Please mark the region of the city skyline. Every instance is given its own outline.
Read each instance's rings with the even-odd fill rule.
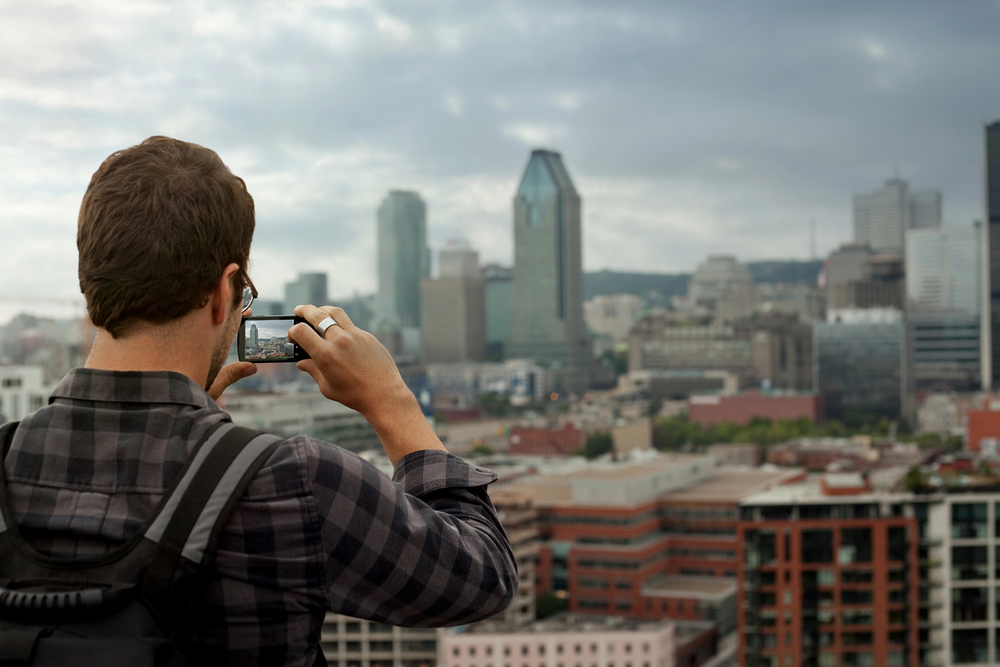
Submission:
[[[851,194],[870,190],[892,174],[943,193],[945,224],[965,224],[982,217],[981,126],[1000,115],[1000,89],[987,85],[1000,60],[995,34],[1000,14],[997,4],[812,7],[784,1],[757,8],[731,2],[725,12],[698,6],[496,3],[418,9],[401,3],[345,3],[338,8],[299,6],[282,12],[221,2],[210,7],[87,3],[64,13],[42,2],[8,5],[1,21],[7,59],[0,100],[7,121],[0,135],[5,152],[0,174],[0,229],[8,249],[3,297],[77,297],[74,245],[76,210],[89,176],[107,154],[158,132],[198,142],[217,150],[254,193],[259,218],[251,270],[269,300],[300,271],[327,271],[332,295],[374,292],[376,279],[371,211],[390,187],[418,190],[428,203],[429,246],[437,250],[448,237],[467,236],[485,263],[509,263],[512,253],[509,201],[528,148],[546,147],[563,153],[585,198],[583,268],[686,272],[708,254],[738,250],[741,259],[807,257],[810,219],[815,219],[820,256],[850,238]]]

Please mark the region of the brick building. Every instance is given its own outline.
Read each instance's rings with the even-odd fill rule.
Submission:
[[[815,423],[821,422],[825,417],[825,404],[822,396],[813,394],[784,395],[778,394],[763,394],[759,392],[748,392],[734,396],[714,395],[692,396],[688,399],[689,419],[704,426],[722,422],[726,422],[744,425],[755,417],[769,419],[775,422],[805,418]]]
[[[691,455],[653,456],[644,460],[592,465],[579,471],[530,479],[508,487],[530,496],[538,513],[541,542],[537,567],[538,591],[565,592],[571,612],[615,614],[641,618],[676,618],[718,621],[722,633],[734,626],[735,580],[737,574],[736,529],[741,499],[767,488],[802,478],[801,470],[762,471],[716,469],[713,457]]]
[[[995,453],[997,444],[988,441],[1000,441],[1000,410],[982,409],[980,410],[969,410],[968,415],[968,435],[967,446],[970,451],[979,452],[984,449],[983,444],[992,445]]]
[[[538,428],[516,427],[512,428],[509,439],[509,452],[513,454],[537,456],[568,455],[582,450],[586,442],[586,436],[584,432],[575,428],[570,422],[559,428]]]
[[[841,475],[826,485],[814,482],[786,486],[753,496],[742,504],[739,531],[739,595],[740,667],[817,667],[852,666],[895,667],[920,664],[918,649],[922,617],[920,610],[919,526],[912,509],[900,500],[871,494],[860,474],[851,485]]]

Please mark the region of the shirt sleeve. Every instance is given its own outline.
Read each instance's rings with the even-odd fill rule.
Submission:
[[[518,587],[517,567],[505,532],[486,491],[486,485],[496,480],[496,473],[471,465],[440,449],[414,452],[397,462],[392,480],[358,456],[339,448],[312,441],[316,447],[315,456],[309,455],[312,493],[316,503],[331,612],[402,626],[425,627],[457,625],[487,618],[506,609]]]

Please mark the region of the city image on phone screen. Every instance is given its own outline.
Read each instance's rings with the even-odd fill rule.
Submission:
[[[295,345],[288,340],[288,331],[295,323],[294,317],[286,319],[252,319],[244,320],[244,361],[293,361],[295,357]]]

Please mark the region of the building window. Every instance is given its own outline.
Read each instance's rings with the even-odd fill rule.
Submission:
[[[988,578],[988,555],[986,546],[957,546],[952,548],[952,565],[951,578],[956,581],[975,580],[980,580]]]
[[[984,663],[988,661],[988,638],[986,629],[957,629],[952,631],[952,648],[951,663]]]
[[[488,646],[485,648],[485,652],[487,656],[492,656],[493,652],[493,648],[492,646]]]
[[[952,588],[952,620],[956,622],[979,621],[987,620],[988,614],[988,604],[987,587],[973,587],[971,588]]]
[[[887,667],[902,667],[904,664],[904,653],[901,651],[889,651],[887,654]]]
[[[805,563],[833,563],[833,535],[832,530],[826,529],[819,529],[817,530],[803,530],[801,534],[802,536],[802,561]]]
[[[833,586],[835,583],[835,571],[827,569],[817,570],[817,584],[821,586]]]
[[[857,609],[855,610],[845,610],[841,612],[841,625],[870,625],[873,621],[873,613],[872,609]]]
[[[556,649],[557,654],[562,655],[563,653],[564,648],[562,644],[557,644]]]
[[[820,653],[818,661],[819,667],[836,667],[836,654],[832,653]]]
[[[869,645],[873,643],[873,632],[843,632],[841,636],[842,644],[846,646]]]
[[[887,535],[887,552],[888,560],[893,561],[906,561],[909,548],[908,529],[904,526],[893,526],[888,528]]]
[[[863,583],[872,583],[872,571],[865,569],[863,570],[846,570],[841,572],[841,581],[846,584]]]
[[[841,543],[838,556],[839,563],[843,565],[857,563],[864,563],[871,562],[872,541],[870,528],[842,528],[841,533]]]
[[[841,604],[870,604],[872,601],[872,590],[841,590]]]
[[[951,533],[953,539],[978,539],[987,537],[987,503],[962,503],[952,505],[951,512]]]
[[[473,645],[472,647],[469,647],[469,655],[471,656],[475,656],[476,654],[476,649]]]
[[[846,652],[842,654],[842,667],[871,667],[874,663],[873,654],[870,652]]]
[[[521,649],[522,655],[526,656],[527,655],[528,655],[529,650],[528,646],[524,645]]]

